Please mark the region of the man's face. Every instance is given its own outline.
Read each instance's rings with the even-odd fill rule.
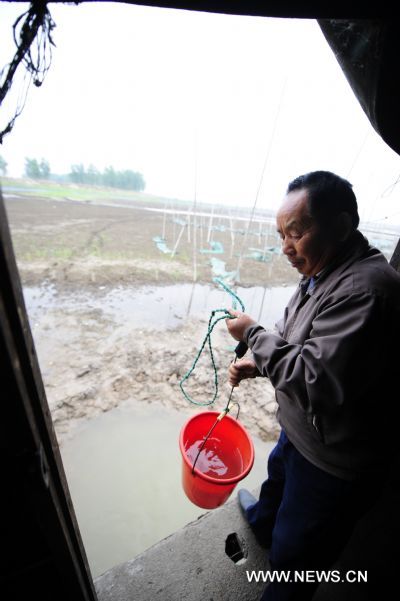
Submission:
[[[277,230],[282,240],[282,250],[294,268],[307,277],[314,276],[328,264],[336,253],[337,249],[322,231],[316,222],[309,214],[306,189],[292,191],[287,194],[277,215]]]

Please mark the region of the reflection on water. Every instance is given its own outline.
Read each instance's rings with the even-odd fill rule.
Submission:
[[[131,559],[158,541],[196,518],[204,512],[189,501],[182,490],[181,481],[181,459],[178,442],[180,429],[195,410],[178,412],[152,405],[139,406],[132,402],[126,402],[122,406],[86,422],[61,449],[63,461],[73,502],[92,573],[95,577],[116,564]],[[253,437],[255,452],[255,462],[252,471],[239,485],[252,489],[260,485],[266,474],[266,458],[274,443],[265,443]]]
[[[128,324],[133,327],[148,328],[173,328],[178,326],[189,317],[208,318],[211,310],[218,308],[231,308],[233,299],[225,292],[214,286],[195,284],[178,284],[167,286],[143,286],[138,288],[118,287],[108,291],[105,287],[101,286],[96,296],[87,292],[69,294],[56,292],[55,286],[25,287],[24,294],[31,321],[36,319],[49,309],[83,310],[88,308],[102,311],[119,325]],[[280,286],[268,288],[258,286],[249,288],[236,287],[235,291],[245,304],[246,312],[266,327],[271,328],[282,315],[283,310],[296,286]]]
[[[217,478],[232,478],[237,476],[243,472],[243,459],[238,448],[234,448],[232,452],[228,453],[224,450],[222,442],[219,438],[210,437],[198,457],[196,464],[196,468],[204,474]],[[196,459],[199,449],[205,440],[203,439],[194,442],[186,451],[186,453],[192,465],[192,467]]]

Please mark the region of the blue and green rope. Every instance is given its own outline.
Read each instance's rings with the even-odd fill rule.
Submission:
[[[179,384],[182,392],[187,401],[195,405],[202,406],[208,406],[214,403],[218,395],[218,372],[213,351],[211,339],[211,335],[215,327],[220,321],[234,318],[226,308],[212,310],[210,317],[206,334],[191,367],[182,378]],[[210,352],[211,363],[214,374],[214,393],[212,399],[208,401],[197,401],[191,397],[184,387],[184,383],[188,380],[194,371],[203,351],[207,344]],[[230,295],[233,300],[233,307],[235,310],[238,302],[242,311],[245,312],[245,307],[239,296],[224,282],[218,278],[214,278],[214,282],[218,284]]]

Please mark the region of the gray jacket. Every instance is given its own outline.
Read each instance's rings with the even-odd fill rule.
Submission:
[[[302,291],[302,281],[285,310],[283,320],[277,324],[277,332],[268,332],[259,324],[251,326],[245,331],[245,340],[251,349],[256,364],[261,374],[269,378],[275,389],[278,406],[278,419],[287,436],[302,455],[324,471],[345,479],[353,479],[388,464],[397,446],[400,410],[399,380],[400,374],[400,358],[397,349],[400,339],[400,277],[377,249],[371,247],[361,233],[356,232],[347,248],[335,262],[321,273],[312,290]]]

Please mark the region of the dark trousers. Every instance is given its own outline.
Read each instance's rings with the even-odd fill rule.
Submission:
[[[272,570],[299,571],[328,569],[337,557],[349,538],[357,520],[370,506],[374,484],[366,481],[348,481],[335,477],[313,465],[300,454],[282,431],[278,443],[269,456],[268,465],[268,479],[262,484],[259,501],[247,511],[248,520],[257,538],[270,549],[270,562]],[[273,582],[268,585],[262,597],[262,601],[305,601],[311,599],[319,583],[300,582],[284,583]]]

